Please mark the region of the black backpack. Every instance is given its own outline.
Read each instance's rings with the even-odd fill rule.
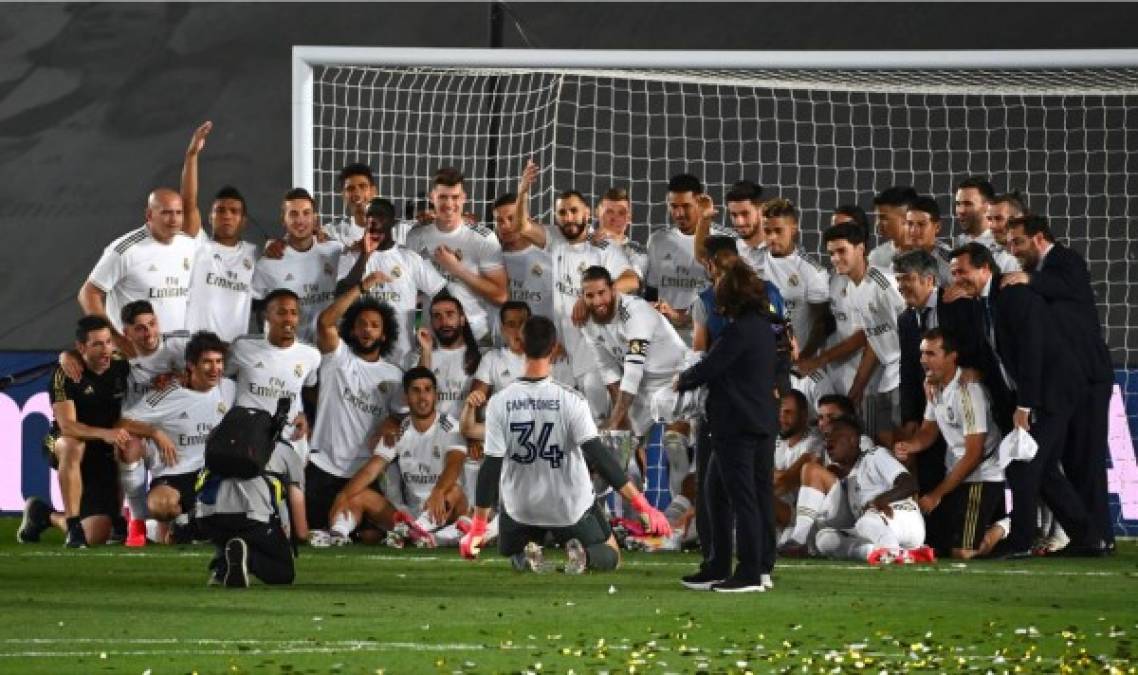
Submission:
[[[281,431],[287,423],[291,399],[283,397],[278,400],[277,410],[273,415],[261,409],[233,406],[207,437],[205,451],[205,466],[211,475],[226,478],[250,479],[262,474],[280,438]]]

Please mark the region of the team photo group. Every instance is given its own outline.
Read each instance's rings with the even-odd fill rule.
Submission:
[[[669,214],[642,242],[631,236],[637,217],[627,184],[588,196],[567,185],[540,186],[541,166],[518,166],[517,191],[494,196],[486,213],[472,213],[464,167],[438,167],[419,200],[399,205],[381,195],[382,164],[349,163],[338,172],[339,204],[321,204],[303,187],[283,193],[278,227],[262,248],[243,240],[249,210],[238,186],[199,196],[199,160],[208,168],[211,122],[192,132],[178,188],[156,188],[145,198],[145,223],[110,242],[78,292],[75,332],[50,379],[53,425],[43,449],[58,478],[60,504],[30,496],[16,538],[31,546],[55,528],[67,547],[212,543],[207,582],[228,587],[293,583],[299,546],[451,547],[465,559],[499,553],[519,572],[616,570],[623,550],[699,550],[683,587],[729,593],[772,591],[778,557],[839,558],[875,565],[924,564],[951,559],[1110,555],[1115,548],[1107,491],[1108,411],[1115,377],[1085,259],[1053,236],[1046,213],[1033,211],[1030,196],[981,176],[958,176],[950,194],[919,195],[911,186],[886,185],[826,214],[819,233],[826,261],[801,249],[800,206],[779,196],[780,188],[746,180],[711,186],[687,172],[646,190]],[[549,224],[529,215],[535,192],[556,194]],[[344,215],[321,224],[321,212]]]

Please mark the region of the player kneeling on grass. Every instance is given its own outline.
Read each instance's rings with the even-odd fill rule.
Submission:
[[[860,448],[861,426],[853,417],[839,417],[829,423],[826,446],[831,465],[808,464],[804,467],[792,540],[803,544],[815,526],[819,528],[814,538],[815,547],[821,555],[835,558],[863,560],[875,565],[892,563],[935,562],[935,553],[923,543],[925,535],[924,522],[916,502],[917,483],[914,477],[885,448],[875,448],[863,453]]]
[[[438,390],[435,375],[430,369],[421,366],[409,369],[402,380],[410,415],[403,420],[400,438],[392,448],[381,442],[376,448],[373,456],[352,477],[336,497],[332,506],[333,521],[331,529],[334,535],[344,538],[365,518],[391,533],[387,541],[401,546],[407,538],[419,546],[456,546],[461,535],[455,521],[468,511],[468,501],[459,482],[468,448],[459,430],[458,422],[438,409]],[[399,462],[403,493],[408,503],[402,509],[375,489],[376,482],[393,460]]]
[[[550,534],[564,546],[568,560],[563,571],[578,574],[587,569],[614,570],[620,562],[619,548],[594,494],[590,466],[623,495],[647,520],[649,532],[666,536],[672,531],[664,515],[648,504],[601,441],[587,403],[580,393],[551,380],[551,358],[558,335],[552,320],[536,315],[527,320],[523,328],[525,376],[494,394],[487,405],[485,455],[478,477],[474,519],[459,548],[464,557],[477,557],[486,532],[488,514],[493,507],[499,506],[499,550],[519,570],[545,571],[541,542]]]

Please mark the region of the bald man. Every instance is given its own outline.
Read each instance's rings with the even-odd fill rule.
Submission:
[[[191,227],[183,228],[183,203],[179,192],[168,188],[157,188],[148,197],[144,225],[125,234],[109,244],[79,292],[78,301],[85,314],[107,317],[121,335],[122,329],[120,315],[122,307],[135,300],[147,300],[154,309],[160,326],[169,331],[184,330],[192,265],[197,249],[202,242],[199,219]]]

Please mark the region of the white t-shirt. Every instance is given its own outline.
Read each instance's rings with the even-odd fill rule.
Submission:
[[[812,326],[808,305],[825,303],[829,301],[829,273],[811,257],[796,249],[784,257],[767,256],[765,278],[779,289],[800,347],[805,347]]]
[[[474,376],[475,380],[485,383],[490,386],[492,392],[499,391],[523,376],[525,367],[525,354],[514,353],[506,347],[500,347],[484,353]],[[574,381],[571,369],[565,360],[553,362],[551,375],[555,381],[571,386]]]
[[[314,243],[307,251],[299,251],[287,245],[280,259],[261,258],[256,264],[252,282],[254,298],[262,299],[274,289],[287,288],[299,295],[301,315],[297,329],[298,339],[310,343],[315,341],[317,316],[334,299],[338,268],[342,247],[338,242]]]
[[[199,248],[193,265],[186,319],[186,329],[192,333],[204,330],[215,332],[222,340],[230,341],[248,331],[253,296],[252,279],[257,258],[256,247],[248,242],[240,241],[234,246],[226,246],[215,241],[208,241]]]
[[[133,406],[153,391],[155,378],[161,375],[184,373],[185,368],[185,351],[190,335],[186,330],[161,334],[158,348],[151,354],[130,359],[129,389],[124,400],[124,407]]]
[[[880,447],[875,447],[862,453],[846,480],[846,494],[851,511],[859,517],[876,497],[891,489],[899,475],[908,471],[887,449]]]
[[[489,303],[483,303],[480,297],[463,282],[450,274],[435,261],[434,254],[437,247],[445,245],[452,250],[466,269],[476,274],[481,274],[503,269],[504,265],[501,247],[495,234],[487,228],[480,226],[471,227],[461,224],[451,231],[443,232],[435,225],[416,227],[407,234],[407,247],[415,251],[426,261],[432,264],[447,281],[449,290],[461,303],[475,337],[481,340],[489,331],[488,312],[494,309]]]
[[[1001,435],[992,415],[987,393],[981,383],[964,384],[960,383],[960,369],[954,377],[926,406],[924,419],[936,422],[947,448],[945,457],[946,469],[950,472],[964,456],[966,435],[984,434],[983,458],[979,465],[965,478],[964,482],[999,482],[1004,480],[1004,471],[999,467],[997,450],[1001,439]]]
[[[108,317],[116,330],[122,331],[120,315],[122,307],[137,299],[151,302],[161,329],[168,331],[181,330],[186,327],[186,312],[193,263],[201,240],[178,233],[167,243],[161,243],[152,237],[148,226],[144,225],[120,237],[109,244],[91,272],[88,281],[106,293],[106,309]]]
[[[420,294],[431,298],[446,286],[446,281],[435,269],[413,250],[398,245],[389,249],[375,252],[369,257],[365,266],[364,277],[378,270],[391,277],[393,281],[372,287],[368,294],[372,298],[390,305],[395,312],[399,323],[399,329],[396,343],[388,359],[397,364],[410,352],[415,341],[414,335],[417,304]],[[354,263],[357,256],[353,254],[348,256]]]
[[[264,410],[275,414],[278,398],[287,397],[291,401],[288,418],[291,422],[303,409],[300,396],[302,388],[316,385],[321,354],[310,345],[297,341],[287,348],[276,347],[261,335],[247,335],[237,338],[231,345],[228,368],[236,374],[237,390],[236,405]],[[285,437],[291,436],[292,424],[285,431]]]
[[[893,273],[893,262],[898,252],[895,243],[891,240],[886,240],[868,253],[867,258],[869,265],[879,268],[891,276]]]
[[[780,437],[776,440],[773,464],[773,469],[777,471],[786,471],[803,455],[812,454],[821,459],[824,453],[824,439],[816,429],[809,429],[802,436],[797,443],[791,445],[787,440]]]
[[[585,325],[584,332],[597,352],[605,384],[620,382],[622,391],[636,395],[642,377],[661,378],[681,372],[690,351],[671,324],[646,301],[641,298],[618,293],[616,301],[617,305],[612,320],[606,324],[599,324],[590,319]]]
[[[708,285],[707,271],[696,259],[694,252],[694,235],[684,235],[678,228],[669,227],[652,232],[648,241],[648,265],[646,285],[657,288],[659,300],[667,303],[672,307],[678,309],[688,309],[696,299],[697,293]]]
[[[856,332],[855,317],[851,295],[852,283],[845,275],[833,274],[830,278],[829,300],[831,313],[835,320],[835,331],[831,335],[826,346],[831,347],[841,342]],[[829,364],[827,368],[831,381],[839,394],[847,395],[852,385],[863,351],[859,349],[844,360]]]
[[[438,397],[437,410],[446,413],[454,419],[459,419],[473,379],[473,375],[468,375],[465,370],[465,345],[453,350],[436,346],[431,353],[431,370],[436,375]],[[421,355],[417,350],[409,354],[405,359],[405,371],[417,366]]]
[[[1021,271],[1018,259],[1013,256],[1001,245],[995,239],[994,235],[990,229],[986,229],[979,235],[975,237],[967,233],[960,233],[956,239],[956,246],[959,247],[972,242],[980,243],[990,249],[997,265],[1003,273]]]
[[[869,267],[860,283],[849,282],[849,298],[856,328],[864,330],[869,344],[874,351],[880,363],[881,377],[876,391],[883,393],[896,389],[899,383],[899,371],[900,349],[897,331],[897,319],[906,306],[897,286],[896,277],[874,267]]]
[[[548,378],[540,380],[518,380],[491,397],[487,406],[485,456],[503,458],[500,486],[500,506],[511,518],[522,524],[543,527],[564,527],[577,523],[594,502],[594,495],[591,478],[580,445],[598,435],[589,407],[581,394]]]
[[[440,411],[436,413],[435,420],[425,432],[418,432],[410,417],[403,420],[402,434],[394,449],[381,443],[373,453],[389,462],[398,461],[404,497],[409,510],[416,515],[422,511],[424,503],[437,483],[444,470],[446,454],[453,451],[467,454],[467,445],[459,430],[459,424],[455,419]]]
[[[757,246],[752,246],[741,238],[736,238],[737,251],[739,255],[748,266],[761,278],[765,280],[769,279],[769,263],[772,258],[769,254],[769,250],[765,241],[761,241]]]
[[[233,405],[235,396],[235,382],[223,377],[218,385],[204,392],[182,387],[175,384],[154,392],[124,412],[122,417],[152,425],[165,433],[177,448],[176,464],[166,465],[161,454],[152,443],[147,444],[147,464],[153,477],[182,474],[199,471],[204,465],[205,446],[208,435]]]
[[[520,251],[502,251],[503,258],[508,278],[508,292],[511,300],[527,302],[533,315],[554,318],[553,294],[554,272],[552,258],[548,251],[533,245],[530,245]]]
[[[322,355],[318,372],[321,386],[316,411],[316,419],[310,443],[313,454],[309,460],[326,473],[344,478],[351,477],[371,457],[371,450],[367,445],[368,436],[386,417],[407,412],[402,385],[402,371],[392,363],[382,360],[370,362],[356,356],[342,339],[334,350]]]

